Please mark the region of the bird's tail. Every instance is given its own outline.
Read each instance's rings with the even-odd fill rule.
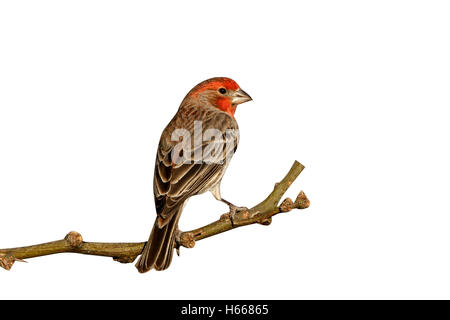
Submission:
[[[183,206],[181,204],[176,210],[170,219],[163,227],[159,227],[158,222],[158,218],[156,219],[151,233],[149,239],[144,248],[141,256],[136,264],[136,267],[141,274],[152,269],[160,270],[164,270],[168,268],[172,260],[175,243],[175,231],[177,230],[178,222]]]

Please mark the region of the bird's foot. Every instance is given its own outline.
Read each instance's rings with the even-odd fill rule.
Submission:
[[[242,207],[236,206],[232,204],[229,204],[229,215],[231,222],[234,227],[235,223],[235,216],[240,212],[244,211],[248,211],[249,209],[246,207]]]
[[[221,199],[219,200],[225,203],[229,206],[229,211],[228,215],[233,226],[235,225],[235,217],[237,213],[244,211],[248,211],[249,209],[246,207],[240,207],[235,205],[228,201],[224,199]]]
[[[178,229],[175,232],[175,243],[174,247],[176,250],[177,255],[180,256],[180,247],[182,246],[186,248],[193,248],[195,245],[195,237],[193,233],[189,232],[183,232]]]

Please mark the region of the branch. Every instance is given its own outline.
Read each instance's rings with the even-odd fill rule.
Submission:
[[[178,253],[181,246],[188,248],[193,248],[196,241],[203,239],[243,226],[258,223],[264,225],[270,225],[273,216],[279,213],[291,211],[293,209],[304,209],[309,207],[310,202],[302,190],[294,201],[287,197],[279,206],[278,204],[287,190],[305,167],[296,160],[287,174],[279,183],[276,183],[273,190],[266,199],[251,209],[237,212],[231,220],[230,213],[223,214],[220,219],[203,227],[193,230],[185,232],[180,232],[176,237],[176,248]],[[15,261],[24,261],[24,259],[66,252],[111,257],[116,261],[123,263],[129,263],[134,261],[141,253],[146,242],[132,243],[118,243],[84,242],[81,235],[77,232],[73,231],[66,235],[65,239],[31,246],[6,249],[0,249],[0,266],[7,270],[10,270]]]

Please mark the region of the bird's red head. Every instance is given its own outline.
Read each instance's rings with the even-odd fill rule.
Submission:
[[[252,98],[244,91],[243,91],[235,81],[229,78],[221,77],[215,77],[202,82],[197,85],[188,93],[187,97],[209,104],[229,114],[234,117],[234,115],[237,105],[252,100]]]

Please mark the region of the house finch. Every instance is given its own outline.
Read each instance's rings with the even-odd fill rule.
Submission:
[[[175,245],[175,236],[178,232],[178,222],[183,208],[187,200],[192,196],[211,191],[215,198],[226,203],[230,208],[230,214],[234,213],[241,208],[221,198],[220,183],[231,158],[236,149],[239,137],[238,126],[234,116],[237,105],[252,100],[250,96],[241,89],[236,82],[228,78],[218,77],[201,82],[197,85],[186,95],[177,112],[162,133],[158,148],[155,166],[154,183],[154,194],[157,216],[148,241],[136,266],[139,272],[145,272],[154,268],[158,270],[164,270],[168,268],[171,262]]]

